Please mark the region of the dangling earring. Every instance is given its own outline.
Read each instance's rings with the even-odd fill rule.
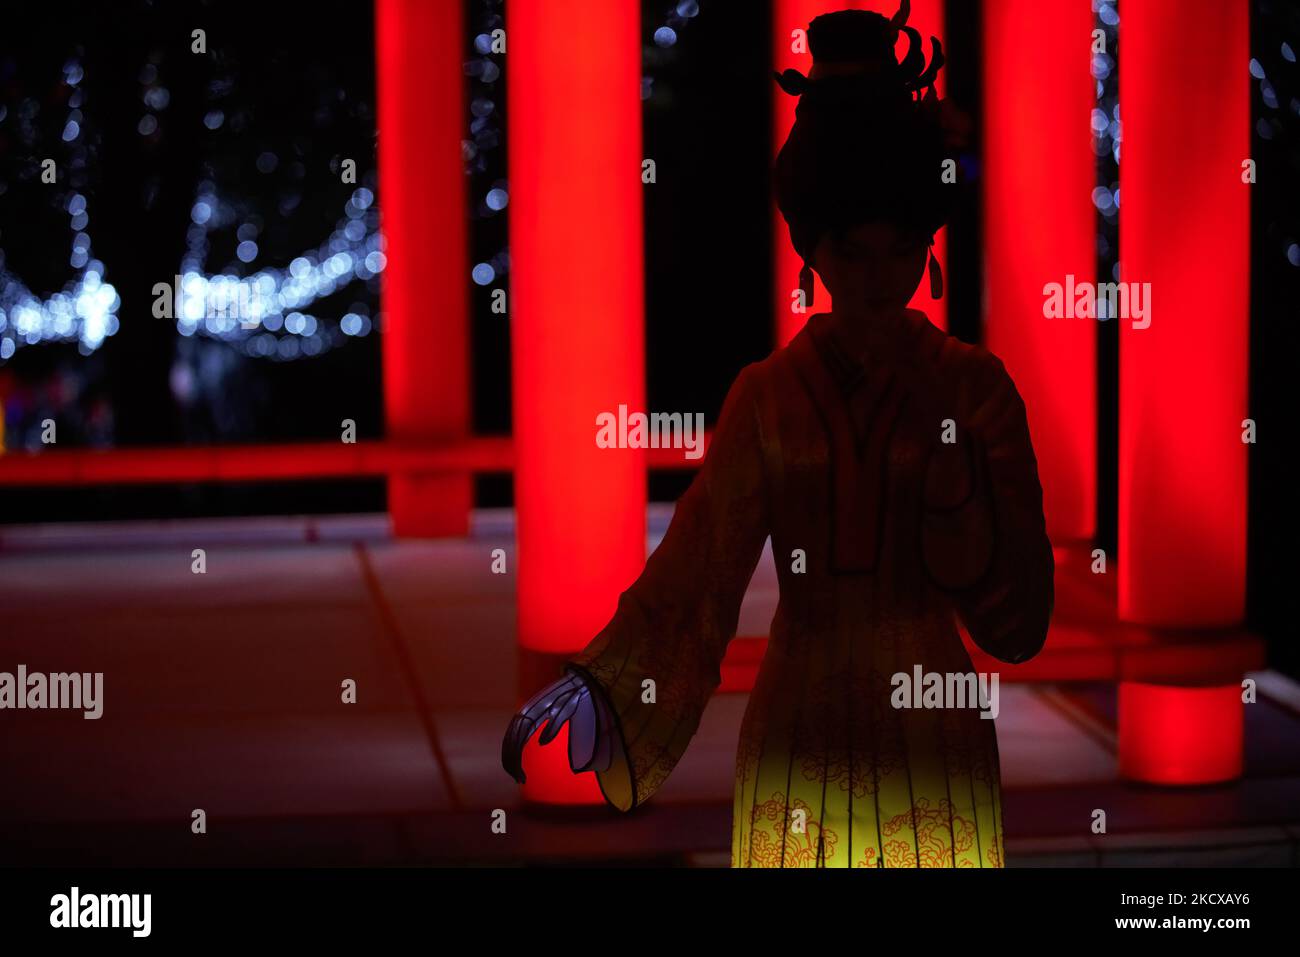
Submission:
[[[814,302],[815,284],[812,268],[806,260],[805,260],[799,274],[799,287],[803,292],[805,297],[804,304],[805,308],[811,308]]]
[[[931,298],[938,300],[942,298],[943,292],[943,275],[938,261],[933,252],[932,244],[930,245],[928,267]]]

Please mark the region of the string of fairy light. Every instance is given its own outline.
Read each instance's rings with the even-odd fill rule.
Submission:
[[[242,277],[232,270],[214,275],[203,271],[212,230],[228,227],[243,218],[235,205],[220,199],[211,180],[200,182],[191,212],[192,225],[187,235],[187,250],[181,262],[179,308],[174,320],[181,336],[203,336],[230,342],[252,357],[285,360],[314,356],[349,340],[369,334],[374,327],[366,304],[355,302],[334,326],[323,322],[307,308],[356,281],[373,282],[387,265],[374,193],[367,185],[356,188],[335,228],[323,244],[292,259],[286,267],[268,266]],[[259,253],[253,228],[246,222],[237,227],[236,259],[247,264],[255,262]]]
[[[62,68],[63,82],[69,87],[68,111],[61,135],[69,184],[58,199],[72,233],[69,265],[76,271],[61,289],[48,296],[38,296],[29,289],[22,279],[7,268],[4,250],[0,247],[0,363],[11,358],[20,347],[51,341],[76,342],[82,354],[90,354],[118,330],[120,298],[113,286],[105,280],[105,265],[93,255],[93,245],[88,231],[90,211],[87,198],[80,190],[84,183],[87,156],[83,89],[84,72],[78,58],[70,58]],[[33,113],[27,111],[27,102],[16,117],[20,139],[26,143],[35,141]],[[36,162],[29,171],[34,178],[45,170]]]
[[[386,263],[372,171],[351,195],[333,231],[322,243],[281,265],[260,264],[257,219],[245,205],[222,196],[217,183],[208,177],[197,184],[175,295],[174,323],[180,336],[219,340],[251,357],[282,361],[314,356],[373,331],[377,320],[365,301],[354,301],[336,321],[325,321],[313,307],[356,281],[368,285],[372,294]],[[82,84],[84,73],[79,57],[65,63],[63,80],[69,89],[68,112],[62,134],[67,168],[76,171],[59,199],[72,233],[69,264],[75,273],[62,289],[44,297],[35,293],[7,267],[0,247],[0,363],[12,357],[19,348],[43,343],[76,341],[82,354],[91,354],[119,329],[120,296],[108,279],[105,264],[94,256],[89,229],[89,200],[82,191],[88,162]],[[468,175],[487,172],[489,155],[503,142],[497,93],[502,68],[494,57],[494,32],[504,26],[500,0],[484,0],[473,56],[464,66],[471,88],[469,130],[461,145]],[[676,45],[680,31],[700,12],[696,0],[673,3],[646,49],[651,56]],[[156,75],[143,77],[145,110],[137,128],[141,136],[154,135],[168,96],[152,65],[144,67]],[[490,219],[508,207],[508,183],[497,177],[473,201],[473,218]],[[472,265],[471,280],[482,287],[496,283],[509,272],[509,252],[503,241],[497,254]],[[235,259],[214,269],[209,263],[213,233],[233,228],[236,233]],[[215,106],[202,117],[205,128],[214,131],[224,126],[225,113]],[[642,99],[652,97],[653,77],[642,80]]]
[[[371,332],[375,326],[366,301],[356,301],[333,323],[305,310],[355,282],[368,283],[373,294],[386,264],[371,171],[351,194],[333,231],[319,246],[292,258],[286,266],[266,265],[247,272],[259,257],[255,225],[247,207],[221,198],[212,179],[198,183],[185,254],[175,275],[180,277],[174,321],[180,336],[222,340],[249,356],[281,361],[313,356]],[[107,266],[93,255],[89,200],[83,192],[88,164],[87,121],[82,109],[84,69],[76,56],[63,66],[63,81],[69,89],[68,111],[61,135],[66,185],[58,198],[72,234],[69,264],[76,273],[61,289],[47,296],[37,295],[7,267],[3,247],[0,251],[0,363],[11,358],[19,348],[54,342],[76,342],[82,355],[90,355],[119,330],[120,295],[106,278]],[[237,224],[236,261],[209,272],[210,234]],[[141,136],[150,136],[157,128],[156,111],[166,108],[166,90],[149,79],[144,99],[148,109],[137,128]],[[29,116],[19,115],[20,134],[29,145],[37,139]],[[210,110],[203,124],[212,131],[225,121],[220,110]],[[32,177],[39,176],[43,168],[33,160]]]

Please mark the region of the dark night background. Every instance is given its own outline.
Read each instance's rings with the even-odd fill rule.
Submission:
[[[119,331],[88,356],[66,341],[23,346],[0,364],[6,448],[38,447],[41,419],[56,420],[60,447],[287,441],[335,438],[341,418],[355,419],[360,439],[382,436],[378,281],[354,281],[311,307],[321,325],[336,329],[347,312],[375,320],[369,335],[343,336],[319,354],[288,359],[251,356],[222,339],[179,336],[174,323],[150,316],[153,283],[171,280],[183,258],[199,185],[209,180],[231,208],[231,221],[209,233],[208,273],[286,264],[329,237],[356,187],[340,182],[339,162],[355,159],[358,185],[376,189],[373,8],[361,2],[122,2],[25,4],[5,11],[0,52],[0,267],[44,298],[74,277],[67,197],[74,191],[85,197],[94,254],[121,298]],[[711,421],[736,371],[772,348],[770,166],[771,146],[770,3],[766,0],[700,0],[698,16],[683,18],[665,1],[643,3],[645,154],[656,159],[659,178],[646,205],[647,395],[650,408],[703,410]],[[1296,527],[1293,483],[1284,482],[1285,428],[1294,406],[1295,309],[1300,289],[1300,138],[1300,7],[1282,0],[1257,0],[1252,5],[1254,155],[1260,172],[1253,193],[1251,408],[1262,438],[1250,452],[1249,603],[1251,625],[1269,636],[1280,665],[1296,671],[1297,653],[1282,641],[1284,577],[1296,569],[1286,537]],[[58,490],[0,488],[0,522],[383,510],[384,483],[367,481]],[[472,259],[508,276],[508,207],[492,209],[488,191],[505,188],[505,57],[484,57],[474,38],[501,24],[502,0],[464,0],[466,91],[464,140]],[[509,322],[489,309],[489,289],[465,279],[473,294],[474,429],[483,435],[510,431]],[[1117,323],[1099,324],[1099,543],[1114,546]],[[972,195],[951,228],[950,327],[964,339],[979,341],[979,208]],[[949,0],[946,37],[948,93],[979,123],[979,3]],[[1103,203],[1099,208],[1099,272],[1115,262],[1117,236]],[[480,505],[509,504],[510,478],[486,475],[477,480]],[[671,501],[690,477],[653,475],[652,496]],[[247,266],[235,255],[243,227],[256,237],[258,256]],[[1099,186],[1113,185],[1117,171],[1105,145],[1099,149]],[[40,183],[40,159],[58,162],[58,185]],[[675,44],[656,46],[654,32],[668,23],[676,26]],[[209,52],[191,54],[190,33],[204,28]],[[1113,98],[1123,77],[1103,76],[1104,97]],[[77,134],[66,138],[72,111],[79,113]]]

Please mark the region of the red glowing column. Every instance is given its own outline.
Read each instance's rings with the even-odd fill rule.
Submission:
[[[641,184],[640,15],[636,0],[608,0],[595,4],[570,0],[512,0],[507,9],[513,393],[519,639],[522,649],[559,655],[580,649],[612,616],[619,594],[638,576],[645,559],[646,468],[643,452],[596,447],[596,416],[603,412],[644,411],[642,190],[656,187]],[[558,802],[601,800],[591,773],[574,779],[564,765],[567,731],[544,749],[531,743],[525,757],[529,798]]]
[[[1048,532],[1055,541],[1090,537],[1094,531],[1096,487],[1096,319],[1044,317],[1045,285],[1066,282],[1069,274],[1082,283],[1095,279],[1095,161],[1090,123],[1096,87],[1090,72],[1092,13],[1088,2],[1043,3],[1039,0],[1001,0],[983,5],[985,152],[984,174],[985,342],[1003,361],[1024,398],[1043,489]]]
[[[380,201],[387,262],[383,276],[382,362],[387,436],[400,443],[466,438],[470,425],[469,360],[464,183],[460,141],[465,120],[462,93],[461,10],[456,0],[379,0],[375,3]],[[388,480],[388,506],[396,536],[465,535],[472,501],[472,478],[463,472],[456,474],[393,473]]]
[[[848,8],[872,10],[891,17],[897,7],[860,0],[773,0],[773,70],[780,72],[792,67],[807,75],[813,62],[804,35],[812,19],[820,15]],[[816,277],[813,309],[801,314],[792,311],[792,294],[797,288],[802,261],[790,243],[788,228],[774,204],[773,211],[775,332],[778,346],[783,346],[799,331],[813,311],[824,312],[831,309],[831,295]],[[914,0],[908,24],[920,32],[929,61],[929,36],[943,37],[942,0]],[[784,143],[794,122],[797,98],[788,96],[773,84],[773,160]],[[922,282],[910,305],[927,313],[932,322],[942,328],[947,328],[946,302],[930,298],[928,278]],[[946,266],[946,228],[938,233],[933,249],[942,266]],[[898,49],[900,58],[907,51],[906,35],[900,35]],[[935,86],[940,96],[945,90],[942,70]],[[795,31],[802,31],[796,39]]]
[[[1123,619],[1152,625],[1205,627],[1236,625],[1244,616],[1246,541],[1247,448],[1241,441],[1241,421],[1247,417],[1249,194],[1241,175],[1250,150],[1248,3],[1214,0],[1191,7],[1176,0],[1143,0],[1123,8],[1120,46],[1122,145],[1120,249],[1123,281],[1150,285],[1152,306],[1147,329],[1122,322],[1120,353],[1119,534],[1119,610]]]
[[[1120,774],[1123,778],[1157,784],[1190,785],[1220,782],[1240,777],[1243,764],[1244,714],[1240,683],[1200,687],[1172,687],[1129,680],[1120,684],[1119,721]]]

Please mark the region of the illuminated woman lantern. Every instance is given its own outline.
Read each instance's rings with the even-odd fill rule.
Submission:
[[[1000,360],[947,336],[907,304],[924,276],[932,237],[947,220],[952,185],[940,181],[947,123],[932,85],[943,54],[933,38],[928,64],[904,6],[892,20],[860,10],[816,17],[807,32],[815,66],[807,77],[790,70],[778,77],[785,92],[801,97],[793,129],[776,163],[778,202],[797,252],[833,294],[834,311],[814,315],[789,345],[742,370],[726,398],[702,470],[678,503],[671,526],[610,621],[512,721],[503,743],[503,765],[520,781],[522,745],[544,724],[543,745],[569,724],[569,762],[575,771],[594,770],[608,802],[626,812],[650,800],[681,758],[720,679],[720,662],[735,632],[742,598],[769,535],[781,591],[769,645],[742,723],[734,776],[733,866],[1000,867],[1005,860],[995,728],[977,706],[901,708],[890,697],[897,674],[969,675],[974,669],[956,628],[956,614],[981,648],[1004,662],[1023,662],[1043,647],[1052,610],[1054,562],[1044,525],[1042,495],[1022,401]],[[900,29],[912,42],[901,63],[893,52]],[[939,265],[930,260],[931,283],[941,293]]]

